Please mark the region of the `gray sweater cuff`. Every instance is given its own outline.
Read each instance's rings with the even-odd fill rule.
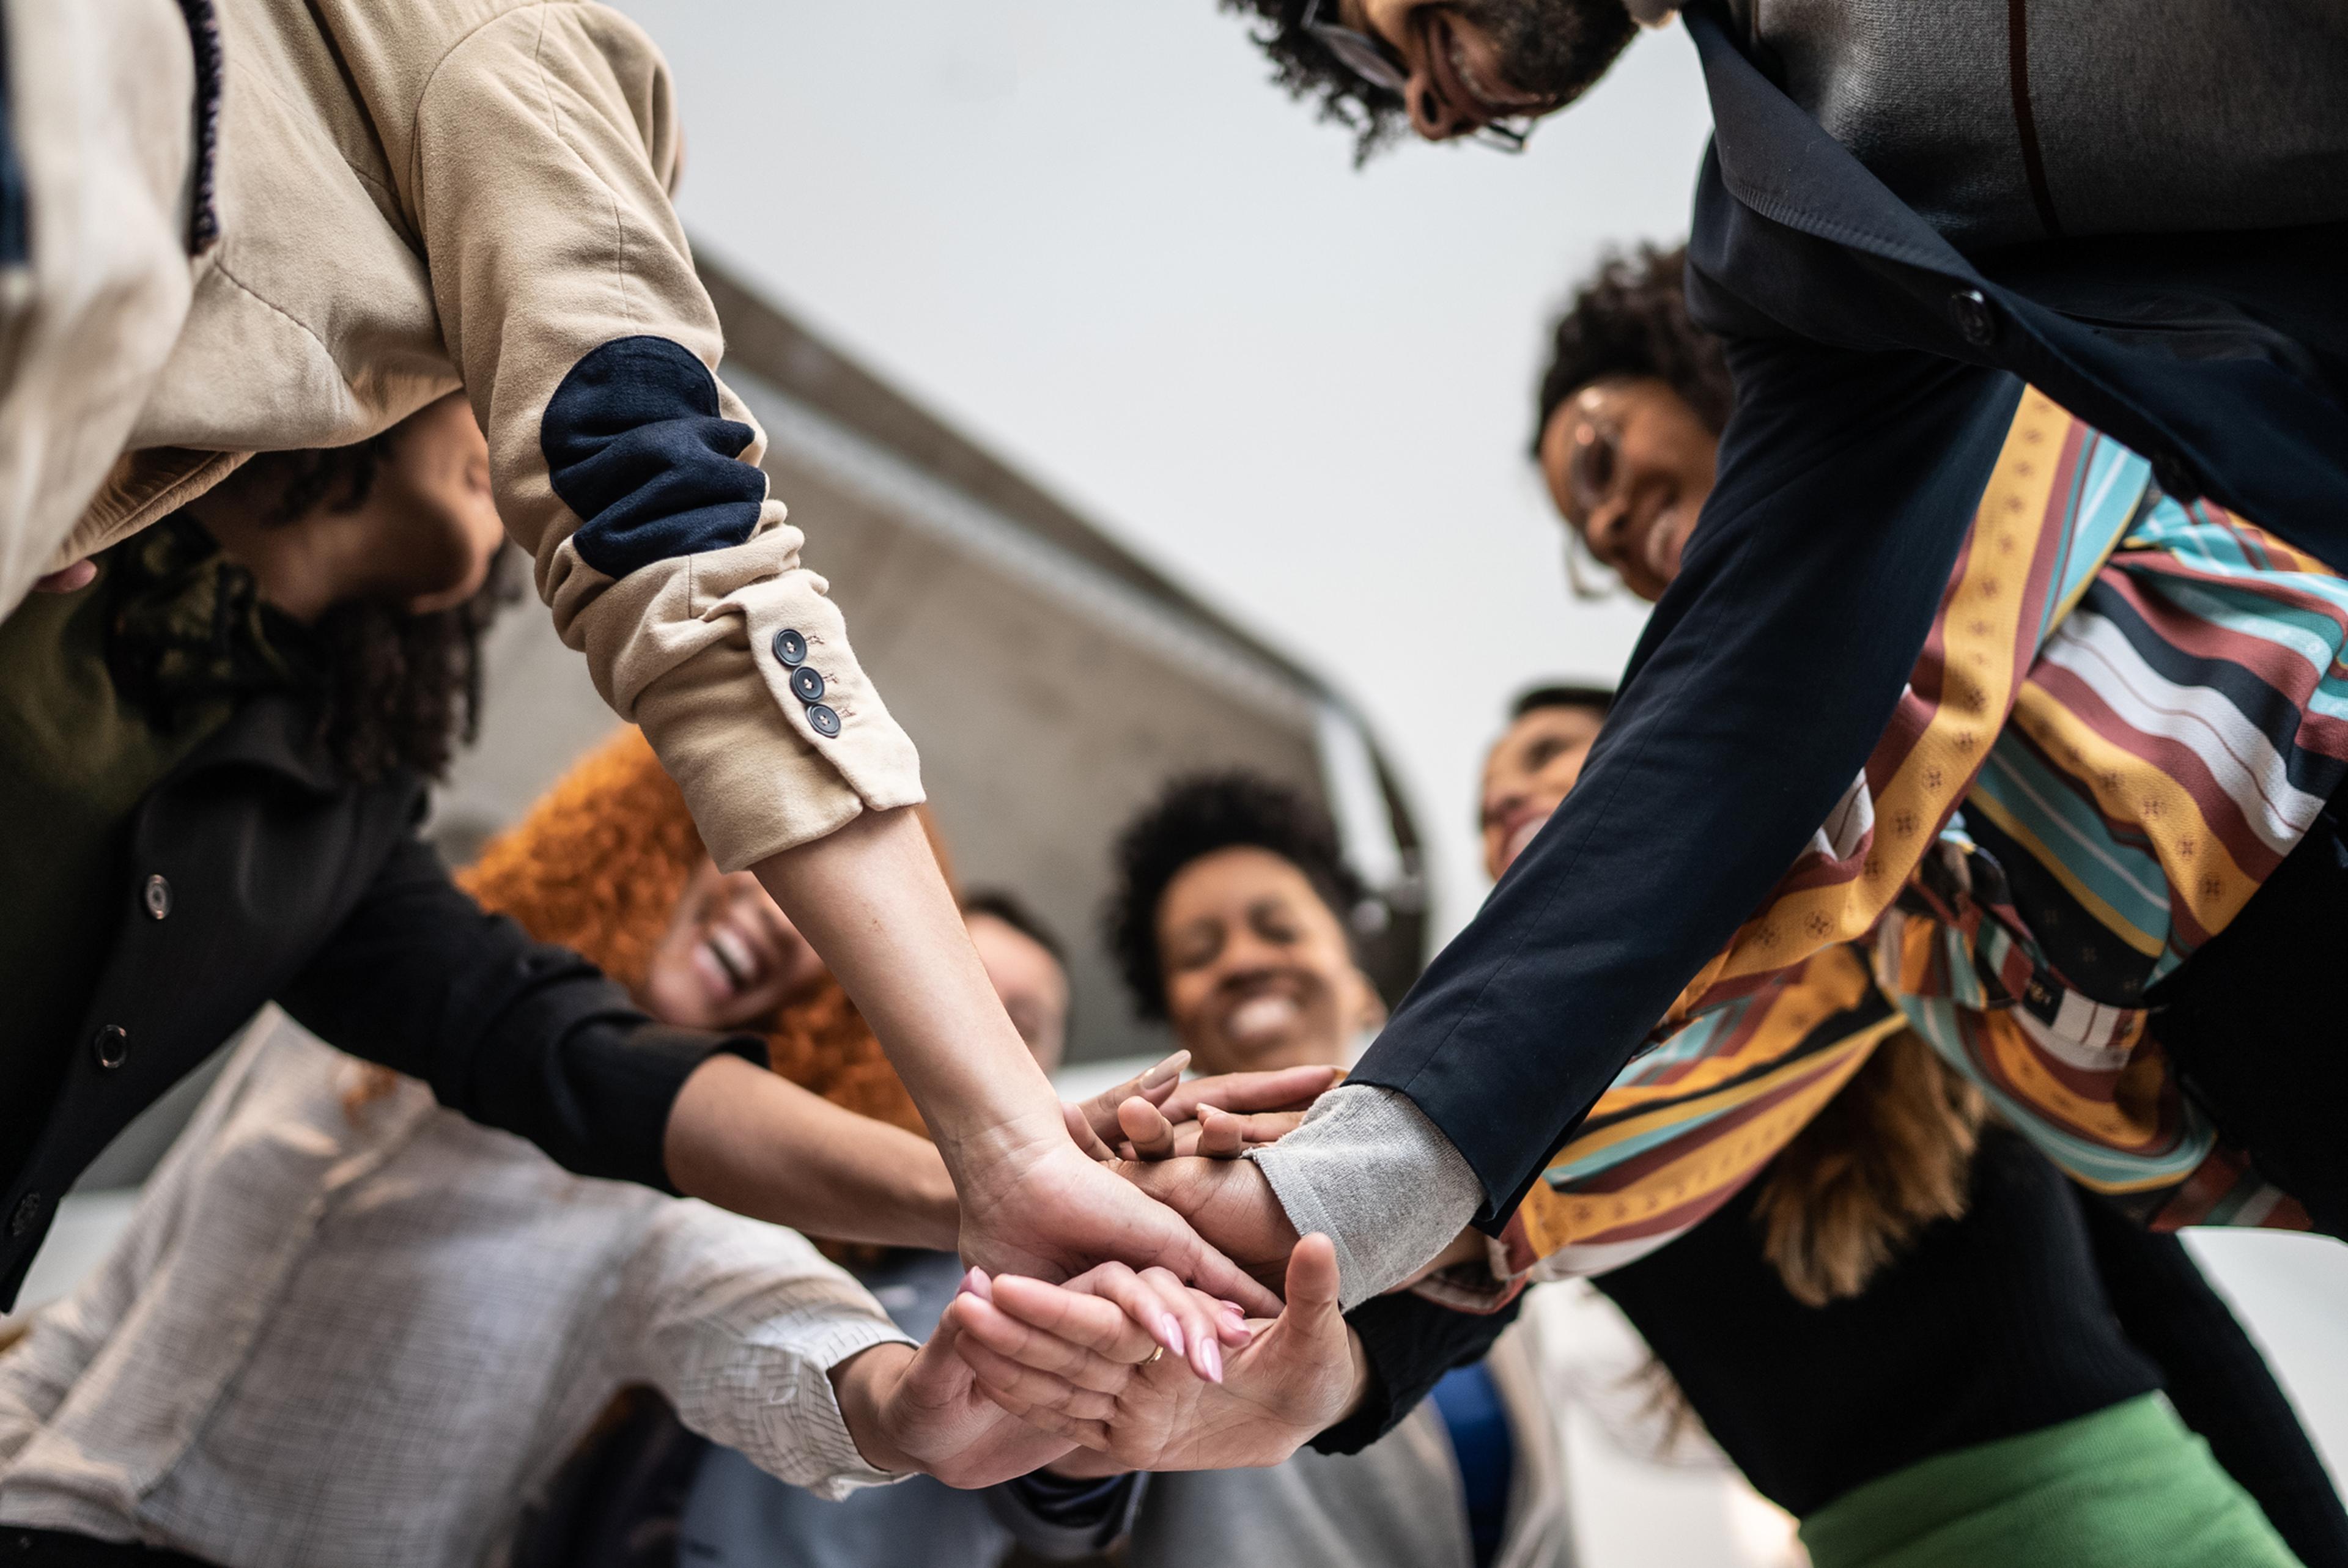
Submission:
[[[1407,1096],[1378,1085],[1344,1085],[1323,1096],[1296,1132],[1252,1153],[1299,1235],[1318,1232],[1332,1237],[1340,1266],[1343,1305],[1349,1309],[1405,1282],[1444,1249],[1472,1218],[1482,1199],[1482,1189],[1469,1164]]]

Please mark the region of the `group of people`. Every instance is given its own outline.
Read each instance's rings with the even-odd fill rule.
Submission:
[[[923,811],[920,770],[767,479],[671,202],[682,147],[666,67],[639,27],[589,1],[13,0],[0,116],[0,1307],[14,1297],[71,1181],[134,1116],[232,1038],[235,1050],[103,1266],[0,1350],[0,1524],[20,1559],[55,1564],[642,1561],[981,1562],[1013,1539],[1046,1556],[1537,1564],[1571,1554],[1522,1293],[1583,1275],[1639,1328],[1673,1392],[1828,1567],[2348,1563],[2348,1514],[2263,1361],[2171,1232],[2217,1223],[2348,1235],[2341,1055],[2320,977],[2348,930],[2348,25],[2331,9],[1965,0],[1923,22],[1893,7],[1698,0],[1684,9],[1715,112],[1686,247],[1610,262],[1557,324],[1531,447],[1575,549],[1656,606],[1619,686],[1534,689],[1490,753],[1481,813],[1492,896],[1389,1016],[1351,950],[1356,886],[1313,804],[1261,779],[1175,780],[1120,843],[1108,939],[1135,998],[1189,1053],[1079,1105],[1051,1092],[1068,996],[1053,940],[1011,897],[961,893]],[[1398,131],[1516,149],[1672,12],[1648,0],[1233,0],[1283,84],[1375,149]],[[418,834],[430,784],[475,725],[504,538],[626,729],[456,876]]]

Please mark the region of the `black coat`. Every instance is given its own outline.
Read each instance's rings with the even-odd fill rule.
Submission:
[[[661,1150],[668,1111],[685,1077],[714,1052],[730,1050],[763,1061],[762,1044],[654,1026],[602,973],[569,950],[532,942],[513,921],[486,914],[452,884],[436,852],[417,835],[427,786],[407,772],[361,787],[343,778],[314,739],[308,708],[287,696],[252,700],[144,798],[135,816],[116,938],[77,1036],[52,1047],[68,1053],[51,1107],[29,1149],[14,1151],[0,1214],[0,1307],[12,1303],[64,1192],[125,1124],[201,1063],[271,999],[331,1044],[429,1082],[443,1105],[529,1138],[571,1171],[668,1188]]]
[[[1406,1093],[1467,1157],[1486,1189],[1481,1222],[1497,1226],[1678,994],[1792,864],[1884,733],[2026,383],[2150,459],[2169,494],[2211,497],[2324,560],[2348,560],[2348,228],[2048,242],[1975,260],[1959,254],[1746,57],[1734,30],[1707,0],[1685,13],[1706,73],[1717,128],[1699,181],[1690,252],[1690,302],[1701,322],[1725,337],[1739,399],[1721,442],[1717,480],[1684,562],[1635,650],[1624,687],[1576,788],[1468,928],[1437,958],[1353,1075]]]
[[[1717,480],[1676,580],[1654,611],[1578,786],[1467,928],[1437,957],[1351,1077],[1409,1096],[1469,1162],[1485,1190],[1478,1222],[1496,1229],[1685,985],[1792,864],[1879,739],[1918,654],[2025,382],[2151,459],[2161,487],[2181,497],[2208,496],[2325,560],[2348,565],[2348,227],[2051,241],[1977,258],[1962,256],[1780,90],[1712,0],[1684,12],[1705,73],[1716,128],[1699,179],[1689,252],[1689,301],[1698,321],[1725,339],[1739,400],[1721,443]],[[1445,1362],[1476,1353],[1472,1327],[1410,1311],[1409,1328],[1367,1347],[1394,1402],[1344,1432],[1348,1443],[1399,1416]]]

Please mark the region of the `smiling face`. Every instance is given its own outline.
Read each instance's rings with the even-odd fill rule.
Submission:
[[[1548,705],[1533,709],[1515,720],[1486,760],[1479,821],[1487,876],[1496,881],[1534,837],[1576,783],[1603,720],[1593,708]]]
[[[1561,516],[1599,561],[1615,571],[1632,592],[1652,603],[1680,570],[1682,555],[1715,481],[1718,439],[1683,396],[1659,377],[1606,378],[1581,388],[1559,405],[1543,428],[1539,452],[1541,471]]]
[[[1192,1051],[1196,1068],[1209,1073],[1311,1064],[1343,1064],[1354,1035],[1381,1022],[1384,1015],[1375,989],[1355,963],[1339,920],[1296,865],[1262,847],[1236,846],[1204,855],[1177,873],[1158,903],[1156,930],[1168,1011],[1179,1044]]]
[[[705,860],[687,884],[651,961],[638,1000],[660,1021],[678,1027],[728,1030],[761,1023],[820,980],[825,971],[817,954],[749,872],[724,875]]]
[[[1406,81],[1402,95],[1415,131],[1429,140],[1455,139],[1497,121],[1538,117],[1565,107],[1596,81],[1628,42],[1635,27],[1621,0],[1337,0],[1332,8],[1344,26],[1378,40]]]

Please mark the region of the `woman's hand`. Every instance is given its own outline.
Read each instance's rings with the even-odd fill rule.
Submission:
[[[1091,1451],[1061,1460],[1056,1468],[1075,1473],[1101,1473],[1117,1469],[1174,1471],[1273,1465],[1354,1408],[1368,1388],[1367,1365],[1339,1309],[1335,1252],[1326,1237],[1311,1236],[1298,1245],[1289,1261],[1287,1308],[1228,1358],[1221,1385],[1204,1382],[1169,1358],[1151,1358],[1129,1313],[1076,1289],[1010,1276],[994,1279],[989,1298],[961,1297],[953,1309],[961,1331],[955,1346],[986,1395],[1029,1424]]]
[[[1272,1142],[1301,1122],[1304,1110],[1344,1076],[1343,1068],[1311,1064],[1283,1069],[1214,1075],[1184,1081],[1179,1076],[1189,1055],[1186,1050],[1165,1059],[1145,1073],[1080,1102],[1063,1103],[1070,1135],[1097,1159],[1160,1159],[1190,1153],[1232,1158],[1251,1145]]]
[[[1020,1421],[978,1388],[968,1367],[954,1351],[958,1329],[945,1322],[918,1352],[896,1342],[872,1347],[831,1369],[839,1409],[860,1452],[874,1468],[896,1473],[922,1471],[959,1488],[984,1487],[1026,1473],[1066,1455],[1068,1440]]]

